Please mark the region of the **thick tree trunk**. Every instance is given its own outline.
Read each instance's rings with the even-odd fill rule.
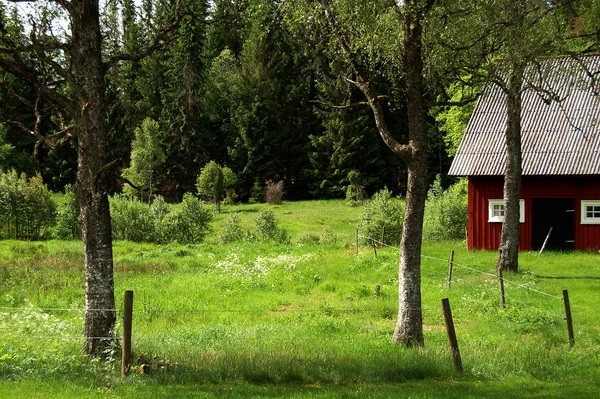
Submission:
[[[84,246],[85,277],[85,352],[94,356],[102,355],[105,348],[112,342],[111,338],[116,318],[115,311],[111,223],[108,199],[106,176],[103,172],[106,164],[106,142],[107,138],[104,66],[101,56],[101,40],[98,4],[97,0],[82,0],[70,2],[70,11],[72,18],[72,45],[71,58],[73,75],[79,88],[76,92],[75,101],[79,108],[75,120],[75,131],[78,142],[78,169],[75,190],[79,199],[82,222],[82,238]]]
[[[507,122],[507,129],[505,135],[507,156],[504,183],[504,219],[501,231],[501,238],[498,256],[497,268],[503,270],[518,271],[518,256],[520,236],[520,207],[519,203],[520,197],[522,166],[521,141],[521,112],[522,104],[521,95],[524,69],[523,65],[514,65],[510,72],[509,80],[506,90]]]
[[[420,346],[424,344],[422,329],[421,288],[421,249],[423,220],[427,187],[427,133],[426,126],[427,106],[423,96],[422,74],[423,70],[421,42],[422,29],[419,16],[413,10],[414,4],[410,4],[405,14],[404,27],[404,35],[405,53],[404,58],[407,86],[407,102],[409,137],[411,150],[411,155],[407,162],[408,168],[408,185],[406,199],[406,208],[403,226],[403,232],[400,248],[399,273],[399,308],[397,322],[393,336],[393,342],[409,346]]]

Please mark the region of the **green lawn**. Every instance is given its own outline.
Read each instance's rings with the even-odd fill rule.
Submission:
[[[212,238],[199,245],[158,245],[118,242],[114,244],[117,306],[121,310],[123,290],[134,289],[133,356],[153,364],[151,374],[119,378],[118,347],[106,362],[90,362],[80,353],[83,316],[82,244],[56,241],[37,243],[6,241],[0,243],[0,397],[30,398],[95,397],[217,398],[284,397],[306,398],[325,397],[354,398],[376,397],[449,398],[548,398],[597,397],[600,393],[600,320],[597,301],[600,284],[600,266],[597,253],[520,254],[520,273],[506,275],[507,309],[501,309],[497,280],[493,277],[496,253],[466,251],[462,242],[425,243],[423,249],[422,282],[425,349],[399,349],[390,342],[397,310],[397,248],[378,249],[376,258],[371,248],[362,247],[357,256],[353,233],[362,208],[350,208],[342,201],[285,202],[272,208],[280,223],[292,236],[292,244],[244,243],[222,245]],[[465,371],[457,374],[450,359],[440,300],[446,297],[450,300]],[[230,212],[237,212],[248,229],[263,205],[226,206],[214,224],[215,235]],[[320,233],[326,226],[339,237],[335,245],[297,245],[293,238],[306,231]],[[575,347],[569,347],[561,290],[569,289],[575,332]],[[456,250],[451,289],[446,288],[449,251]]]

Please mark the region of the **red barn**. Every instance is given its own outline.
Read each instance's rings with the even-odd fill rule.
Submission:
[[[580,59],[560,58],[548,60],[527,70],[522,97],[522,167],[520,250],[539,250],[552,227],[546,248],[564,250],[600,249],[600,55]],[[452,176],[469,176],[467,243],[469,249],[497,250],[500,242],[500,233],[504,213],[503,196],[503,177],[506,155],[504,134],[506,127],[506,112],[503,92],[493,84],[484,90],[476,106],[449,172]]]

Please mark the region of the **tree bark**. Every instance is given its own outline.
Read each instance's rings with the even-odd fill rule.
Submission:
[[[523,78],[525,68],[523,64],[516,62],[509,72],[508,82],[505,92],[505,97],[507,112],[507,126],[505,134],[507,159],[504,180],[504,219],[501,231],[501,239],[498,254],[497,269],[513,271],[518,271],[518,256],[520,236],[520,194],[522,167],[521,138],[521,117],[522,101],[521,97]]]
[[[421,288],[421,253],[422,231],[425,203],[427,192],[427,132],[426,125],[427,107],[423,94],[422,32],[421,19],[414,2],[408,2],[403,23],[404,33],[404,63],[407,86],[406,90],[409,136],[409,144],[411,148],[411,158],[407,161],[408,171],[408,182],[406,198],[406,206],[400,250],[399,271],[399,304],[398,317],[393,337],[395,343],[410,346],[422,346],[424,342],[422,329]]]
[[[81,0],[71,2],[69,6],[72,19],[72,46],[71,56],[72,70],[77,88],[74,99],[79,112],[75,112],[75,132],[78,142],[78,163],[77,180],[74,189],[79,199],[82,223],[82,237],[84,248],[85,276],[85,352],[95,356],[102,355],[107,346],[112,343],[112,332],[116,320],[114,292],[112,240],[107,178],[104,169],[106,164],[107,126],[106,127],[105,67],[102,61],[98,0]]]

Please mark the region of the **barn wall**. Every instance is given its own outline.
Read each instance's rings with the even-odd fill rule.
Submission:
[[[538,177],[524,176],[522,180],[522,186],[520,198],[525,200],[525,223],[521,224],[520,250],[531,250],[532,219],[531,208],[532,198],[575,198],[575,246],[576,250],[600,249],[600,225],[580,225],[580,200],[600,200],[600,177],[581,177],[577,176],[557,177]],[[497,250],[500,243],[500,235],[502,223],[488,223],[488,199],[503,199],[503,177],[469,177],[468,236],[467,241],[469,249],[476,249]]]

